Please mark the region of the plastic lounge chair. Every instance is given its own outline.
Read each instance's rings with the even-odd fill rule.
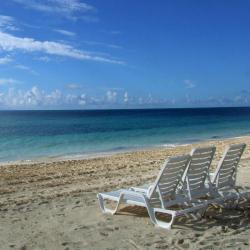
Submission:
[[[218,194],[226,199],[232,197],[232,198],[236,198],[238,202],[240,197],[242,197],[245,195],[249,195],[249,192],[239,192],[239,187],[236,186],[236,182],[237,168],[239,164],[242,155],[246,147],[246,144],[241,143],[243,144],[233,144],[227,147],[221,159],[218,164],[217,168],[213,174],[211,174],[212,179],[211,181],[213,186]]]
[[[188,167],[184,176],[185,179],[183,180],[184,184],[185,182],[187,195],[189,196],[190,200],[208,196],[209,195],[214,194],[214,191],[212,187],[209,174],[209,170],[216,148],[215,146],[210,146],[206,147],[203,147],[195,148],[191,151],[190,156],[191,154],[191,159]]]
[[[186,179],[188,194],[191,199],[205,199],[207,205],[214,204],[222,205],[224,207],[228,207],[228,201],[239,202],[239,198],[250,193],[245,192],[240,194],[237,189],[235,185],[236,181],[236,176],[237,168],[242,154],[246,146],[245,144],[235,144],[229,146],[225,151],[222,157],[214,174],[209,174],[209,167],[211,163],[213,157],[211,158],[212,153],[207,152],[208,160],[207,165],[200,162],[205,159],[206,155],[203,149],[194,149],[191,154],[192,156],[189,166],[187,170]],[[196,163],[199,163],[197,168]],[[236,205],[234,203],[233,207]],[[204,176],[201,174],[204,173]]]
[[[101,209],[105,213],[109,213],[114,214],[118,211],[119,207],[122,203],[127,204],[141,206],[146,208],[149,214],[151,220],[155,225],[166,229],[170,229],[176,217],[179,216],[185,215],[189,213],[196,212],[205,207],[204,203],[199,203],[199,202],[191,204],[188,200],[188,198],[183,195],[178,194],[179,186],[181,183],[183,175],[184,174],[190,160],[190,155],[183,155],[181,156],[171,157],[166,160],[161,171],[160,172],[153,185],[149,187],[150,188],[143,193],[127,189],[122,189],[115,191],[103,193],[100,193],[97,195]],[[159,219],[155,216],[159,213],[167,214],[171,216],[171,220],[168,222]],[[105,200],[110,200],[116,202],[116,207],[113,209],[109,209],[105,204]],[[186,207],[179,210],[171,207],[178,204]]]
[[[191,201],[202,196],[204,196],[213,191],[212,186],[210,181],[206,181],[209,179],[209,168],[211,164],[216,148],[214,146],[205,147],[195,148],[190,152],[191,158],[189,165],[184,174],[182,179],[182,183],[184,183],[184,188],[183,186],[182,192],[186,194],[190,201]],[[147,184],[149,185],[145,185],[137,187],[133,187],[130,189],[138,192],[145,193],[152,184]],[[208,187],[207,183],[211,184]]]

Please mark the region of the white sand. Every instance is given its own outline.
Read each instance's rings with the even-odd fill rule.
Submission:
[[[29,249],[112,249],[223,249],[227,248],[238,249],[250,249],[250,206],[246,203],[242,204],[238,210],[223,210],[222,212],[218,209],[208,211],[206,217],[199,221],[187,219],[181,219],[176,222],[172,230],[168,231],[154,227],[144,209],[133,207],[125,209],[115,216],[103,215],[99,208],[96,197],[96,192],[134,185],[138,185],[153,179],[158,172],[163,161],[167,156],[190,151],[192,145],[187,145],[183,147],[157,149],[126,153],[92,159],[25,164],[5,165],[0,167],[0,249]],[[239,168],[238,181],[239,185],[250,186],[250,150],[249,145],[244,154]],[[213,142],[218,148],[213,167],[217,163],[226,144],[233,142],[244,142],[250,145],[250,137],[243,137],[222,141]],[[205,142],[201,145],[210,144],[212,142]]]

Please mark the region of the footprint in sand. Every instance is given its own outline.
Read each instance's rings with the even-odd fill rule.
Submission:
[[[101,235],[107,237],[108,235],[108,233],[102,231],[98,233]]]
[[[20,247],[19,250],[27,250],[27,246],[25,245],[24,245]]]
[[[64,242],[60,245],[65,246],[66,246],[70,243],[68,242]]]

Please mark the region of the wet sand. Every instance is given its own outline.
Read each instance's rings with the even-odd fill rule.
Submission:
[[[124,153],[82,160],[70,160],[47,162],[0,165],[0,249],[68,249],[181,249],[221,249],[225,248],[240,249],[250,249],[250,244],[250,206],[246,203],[242,204],[238,210],[226,210],[215,209],[208,212],[205,218],[201,220],[181,219],[176,222],[172,230],[168,231],[154,227],[144,209],[133,207],[125,209],[115,216],[101,214],[95,195],[100,192],[133,185],[139,185],[154,179],[166,157],[178,154],[187,153],[195,146],[216,145],[217,149],[211,171],[215,167],[226,145],[232,143],[245,142],[247,146],[240,163],[237,182],[242,186],[250,186],[250,136],[218,141],[208,141],[190,145],[180,146],[173,148],[158,148],[147,150]]]

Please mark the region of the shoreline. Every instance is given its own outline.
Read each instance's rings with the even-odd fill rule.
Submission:
[[[158,150],[168,149],[187,146],[192,145],[204,144],[209,143],[215,143],[221,141],[228,141],[246,138],[246,139],[250,139],[250,134],[246,135],[232,137],[218,138],[213,138],[202,140],[196,140],[188,142],[178,143],[175,144],[173,143],[156,145],[152,146],[153,145],[141,147],[128,149],[114,150],[98,152],[88,153],[65,154],[52,156],[37,157],[33,159],[26,159],[0,162],[0,166],[13,165],[33,164],[46,163],[60,162],[67,161],[77,161],[100,158],[107,157],[111,157],[115,155],[137,152],[151,151]]]

